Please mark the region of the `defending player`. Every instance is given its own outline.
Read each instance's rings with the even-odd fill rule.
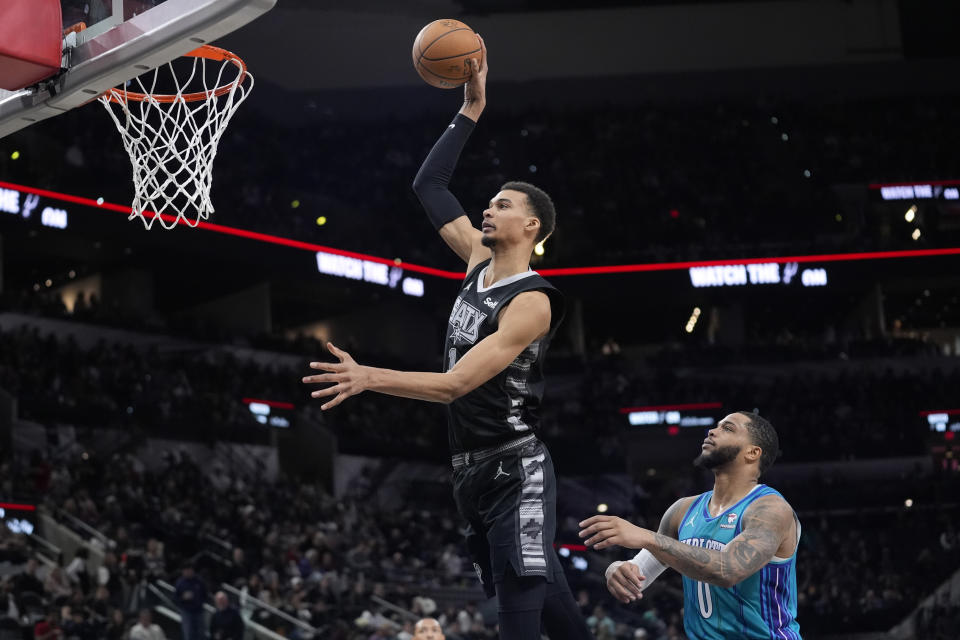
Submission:
[[[500,638],[512,640],[539,640],[542,623],[551,639],[590,639],[590,633],[573,599],[554,550],[556,481],[549,452],[536,436],[544,387],[543,365],[546,349],[564,313],[561,293],[528,266],[535,245],[549,236],[555,225],[555,211],[548,194],[524,182],[505,183],[483,213],[481,230],[476,230],[447,186],[458,158],[485,106],[486,50],[481,41],[482,61],[471,60],[473,74],[465,89],[464,105],[425,159],[413,186],[429,217],[443,239],[467,263],[467,272],[448,322],[444,353],[445,373],[391,371],[358,365],[348,354],[328,344],[339,363],[311,363],[311,367],[329,372],[303,378],[305,383],[334,383],[311,394],[315,397],[334,397],[321,406],[326,410],[365,390],[447,404],[454,491],[459,511],[468,523],[467,546],[487,596],[498,595]]]
[[[669,566],[683,574],[685,632],[693,640],[734,639],[767,639],[800,640],[797,619],[796,555],[800,537],[800,524],[792,508],[778,492],[757,480],[773,463],[779,451],[777,434],[768,420],[749,412],[736,412],[725,417],[715,428],[709,431],[695,464],[714,471],[715,483],[712,491],[678,500],[665,512],[657,533],[633,525],[615,516],[594,516],[580,523],[586,544],[598,550],[614,545],[642,550],[632,561],[611,563],[606,572],[608,591],[625,604],[642,597],[642,592]]]

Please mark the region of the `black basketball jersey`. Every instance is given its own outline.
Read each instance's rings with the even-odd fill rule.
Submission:
[[[504,370],[475,389],[447,405],[451,453],[456,453],[498,445],[536,431],[539,425],[539,409],[544,393],[543,363],[548,345],[563,317],[564,307],[562,294],[541,276],[531,270],[503,279],[489,287],[482,286],[489,259],[475,267],[464,280],[448,321],[445,344],[444,369],[448,371],[476,344],[498,329],[498,313],[517,295],[526,291],[539,290],[547,294],[551,304],[551,325],[548,334],[532,343]]]

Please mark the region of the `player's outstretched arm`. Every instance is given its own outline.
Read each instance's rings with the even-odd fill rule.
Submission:
[[[666,567],[647,550],[643,550],[629,561],[616,561],[610,564],[605,572],[606,583],[609,592],[622,603],[628,603],[642,598],[642,591],[649,587]],[[665,511],[660,523],[657,533],[676,539],[680,521],[694,499],[687,497],[678,500]]]
[[[794,529],[794,516],[791,507],[780,496],[765,496],[756,500],[744,513],[742,523],[743,531],[726,546],[723,551],[711,550],[686,544],[665,535],[640,528],[614,516],[595,516],[580,523],[583,528],[579,535],[586,540],[587,545],[599,550],[614,545],[648,550],[662,563],[693,579],[728,588],[746,579],[772,560],[781,544]]]
[[[472,70],[471,78],[465,85],[464,102],[458,114],[441,136],[424,161],[413,182],[413,189],[421,202],[431,222],[451,249],[468,264],[468,271],[491,254],[481,243],[482,234],[470,221],[458,200],[449,190],[448,186],[463,148],[485,107],[486,102],[485,87],[488,66],[485,46],[481,37],[481,60],[469,59]]]
[[[329,350],[338,358],[339,362],[311,362],[310,367],[327,373],[306,376],[301,380],[307,384],[325,383],[330,385],[310,393],[313,398],[333,397],[320,407],[325,410],[336,406],[348,398],[368,390],[395,396],[444,403],[449,403],[476,388],[502,371],[530,344],[548,333],[550,327],[551,309],[547,295],[539,291],[529,291],[518,294],[500,314],[497,331],[480,341],[446,373],[397,371],[358,365],[349,354],[328,343]]]

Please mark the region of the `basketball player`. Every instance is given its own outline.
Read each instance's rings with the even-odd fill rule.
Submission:
[[[427,617],[419,620],[414,627],[414,631],[413,640],[446,640],[438,621],[433,618]]]
[[[683,574],[685,632],[692,639],[800,639],[797,619],[796,555],[800,537],[800,524],[793,510],[780,493],[757,481],[778,456],[778,436],[769,421],[751,412],[731,413],[709,431],[695,464],[715,472],[714,490],[679,500],[665,512],[657,533],[633,525],[615,516],[594,516],[580,523],[587,545],[599,550],[614,545],[643,550],[631,561],[611,563],[606,572],[607,586],[612,595],[625,604],[634,601],[669,566]]]
[[[471,60],[472,76],[466,85],[464,105],[427,156],[415,180],[414,189],[439,234],[468,267],[449,319],[444,350],[444,373],[391,371],[358,365],[348,354],[329,344],[339,363],[310,363],[312,367],[329,373],[304,377],[304,383],[334,383],[312,393],[313,397],[332,397],[321,407],[326,410],[365,390],[442,403],[447,406],[455,501],[468,524],[467,546],[487,596],[498,595],[500,637],[512,640],[539,640],[542,622],[552,640],[591,637],[571,594],[553,547],[556,522],[556,481],[549,452],[535,435],[544,388],[543,363],[547,347],[563,315],[562,295],[528,266],[534,246],[548,237],[555,227],[555,210],[549,195],[524,182],[507,182],[491,200],[483,213],[481,230],[475,228],[448,187],[457,160],[485,106],[486,52],[481,40],[481,61]]]

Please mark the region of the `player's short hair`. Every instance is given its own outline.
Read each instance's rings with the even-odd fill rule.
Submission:
[[[754,445],[759,446],[762,451],[759,463],[760,475],[764,474],[774,463],[780,453],[778,434],[772,425],[768,420],[756,413],[745,411],[737,411],[742,415],[746,416],[749,420],[746,426]]]
[[[529,183],[522,181],[511,181],[502,185],[501,190],[512,190],[524,193],[527,197],[531,211],[541,222],[540,230],[536,238],[536,242],[540,242],[547,238],[555,229],[556,223],[556,214],[553,202],[549,195],[541,189]]]

